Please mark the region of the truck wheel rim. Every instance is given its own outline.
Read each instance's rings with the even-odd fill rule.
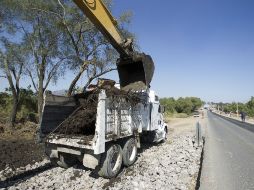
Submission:
[[[114,151],[112,155],[110,163],[110,167],[113,172],[116,172],[118,169],[120,162],[121,161],[119,152],[118,148],[115,147],[113,151]]]

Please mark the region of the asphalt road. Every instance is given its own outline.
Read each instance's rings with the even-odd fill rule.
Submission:
[[[241,190],[254,189],[254,133],[246,129],[245,125],[233,123],[222,118],[209,112],[207,115],[208,119],[206,129],[206,137],[204,153],[204,157],[201,174],[200,185],[200,190]]]

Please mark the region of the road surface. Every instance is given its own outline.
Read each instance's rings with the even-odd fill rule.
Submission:
[[[237,190],[254,189],[254,133],[239,124],[235,124],[209,112],[208,111],[207,117],[208,117],[206,129],[206,140],[205,144],[203,165],[202,167],[200,183],[200,190]]]

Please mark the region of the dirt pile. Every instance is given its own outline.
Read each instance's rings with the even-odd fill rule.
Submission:
[[[36,135],[37,125],[31,122],[27,122],[24,124],[20,124],[16,125],[14,129],[10,130],[6,125],[2,124],[1,127],[3,127],[4,131],[4,132],[0,134],[0,148],[1,152],[0,157],[0,170],[2,170],[7,166],[13,169],[20,167],[26,166],[28,164],[32,164],[38,161],[42,161],[44,157],[45,157],[44,152],[42,145],[37,144],[35,138],[36,140]]]
[[[115,87],[111,89],[106,91],[106,94],[108,98],[109,97],[113,104],[116,101],[122,101],[119,99],[123,99],[132,106],[134,106],[139,103],[143,103],[141,98],[140,98],[139,94],[138,94],[126,89],[121,90],[117,88],[115,88]]]
[[[77,107],[73,113],[65,120],[60,124],[54,132],[54,133],[61,134],[69,135],[73,134],[80,135],[94,135],[95,131],[96,115],[97,113],[98,97],[101,89],[97,89],[97,90],[80,94],[75,95],[75,99],[76,98],[78,103]],[[106,96],[113,102],[118,102],[124,99],[127,103],[131,105],[135,105],[141,101],[141,100],[136,93],[135,95],[133,92],[122,90],[120,90],[114,87],[113,87],[109,89],[104,89],[106,92]]]
[[[45,157],[42,145],[37,144],[34,140],[18,139],[20,140],[0,140],[0,148],[1,152],[0,157],[0,170],[2,170],[6,167],[8,166],[13,169],[25,166],[28,164],[32,164],[36,162],[37,161],[42,161]]]
[[[120,81],[121,88],[122,87],[130,86],[134,86],[136,87],[135,91],[140,91],[149,87],[152,80],[155,68],[154,62],[153,61],[150,55],[147,55],[143,53],[134,53],[132,59],[118,59],[116,65],[117,63],[117,69]],[[142,84],[141,86],[139,85],[134,85],[137,83]]]
[[[64,134],[69,134],[67,135],[73,134],[86,135],[90,135],[95,133],[95,128],[96,116],[98,100],[98,92],[94,92],[94,93],[79,94],[75,96],[78,99],[79,105],[75,111],[64,121],[60,124],[55,132],[55,133]]]
[[[147,87],[145,83],[141,81],[137,81],[139,82],[135,82],[131,83],[124,87],[123,88],[124,91],[138,91],[147,89]]]

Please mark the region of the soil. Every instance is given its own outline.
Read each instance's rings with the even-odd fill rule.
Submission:
[[[144,90],[148,87],[141,81],[137,81],[139,82],[135,82],[131,83],[123,88],[124,91],[139,91]]]
[[[78,104],[77,108],[65,121],[60,124],[55,132],[55,133],[69,135],[73,134],[78,135],[94,135],[95,133],[95,129],[96,117],[97,111],[98,97],[100,91],[98,88],[97,90],[83,94],[78,94],[74,96],[77,100]],[[113,87],[109,89],[105,89],[107,97],[111,98],[113,102],[114,101],[118,101],[120,100],[116,97],[123,97],[132,105],[134,105],[140,102],[141,102],[140,98],[136,95],[131,92],[120,90],[114,87]]]
[[[36,144],[34,140],[30,140],[22,139],[24,140],[19,139],[21,140],[0,140],[0,147],[1,151],[0,158],[0,170],[6,169],[7,165],[13,169],[21,167],[23,167],[29,164],[33,164],[36,162],[41,161],[45,158],[44,154],[43,147],[37,144]]]
[[[152,56],[147,55],[143,53],[135,53],[132,58],[133,59],[118,59],[117,63],[117,67],[120,80],[120,85],[128,90],[140,91],[145,89],[150,86],[150,84],[152,80],[155,68],[154,63],[151,57]]]
[[[37,127],[35,123],[28,122],[23,125],[20,124],[15,126],[15,129],[13,130],[8,129],[6,125],[2,124],[0,126],[4,128],[4,132],[0,134],[0,148],[1,152],[0,157],[0,170],[4,169],[8,166],[13,169],[26,166],[26,165],[35,163],[36,162],[41,161],[45,158],[44,151],[42,145],[37,144],[35,138],[36,131]]]
[[[85,94],[82,98],[82,95],[77,95],[80,106],[79,104],[78,108],[57,128],[56,133],[62,134],[66,134],[70,135],[71,134],[86,135],[90,135],[95,133],[95,129],[96,115],[98,100],[98,93],[97,92],[93,93]]]

